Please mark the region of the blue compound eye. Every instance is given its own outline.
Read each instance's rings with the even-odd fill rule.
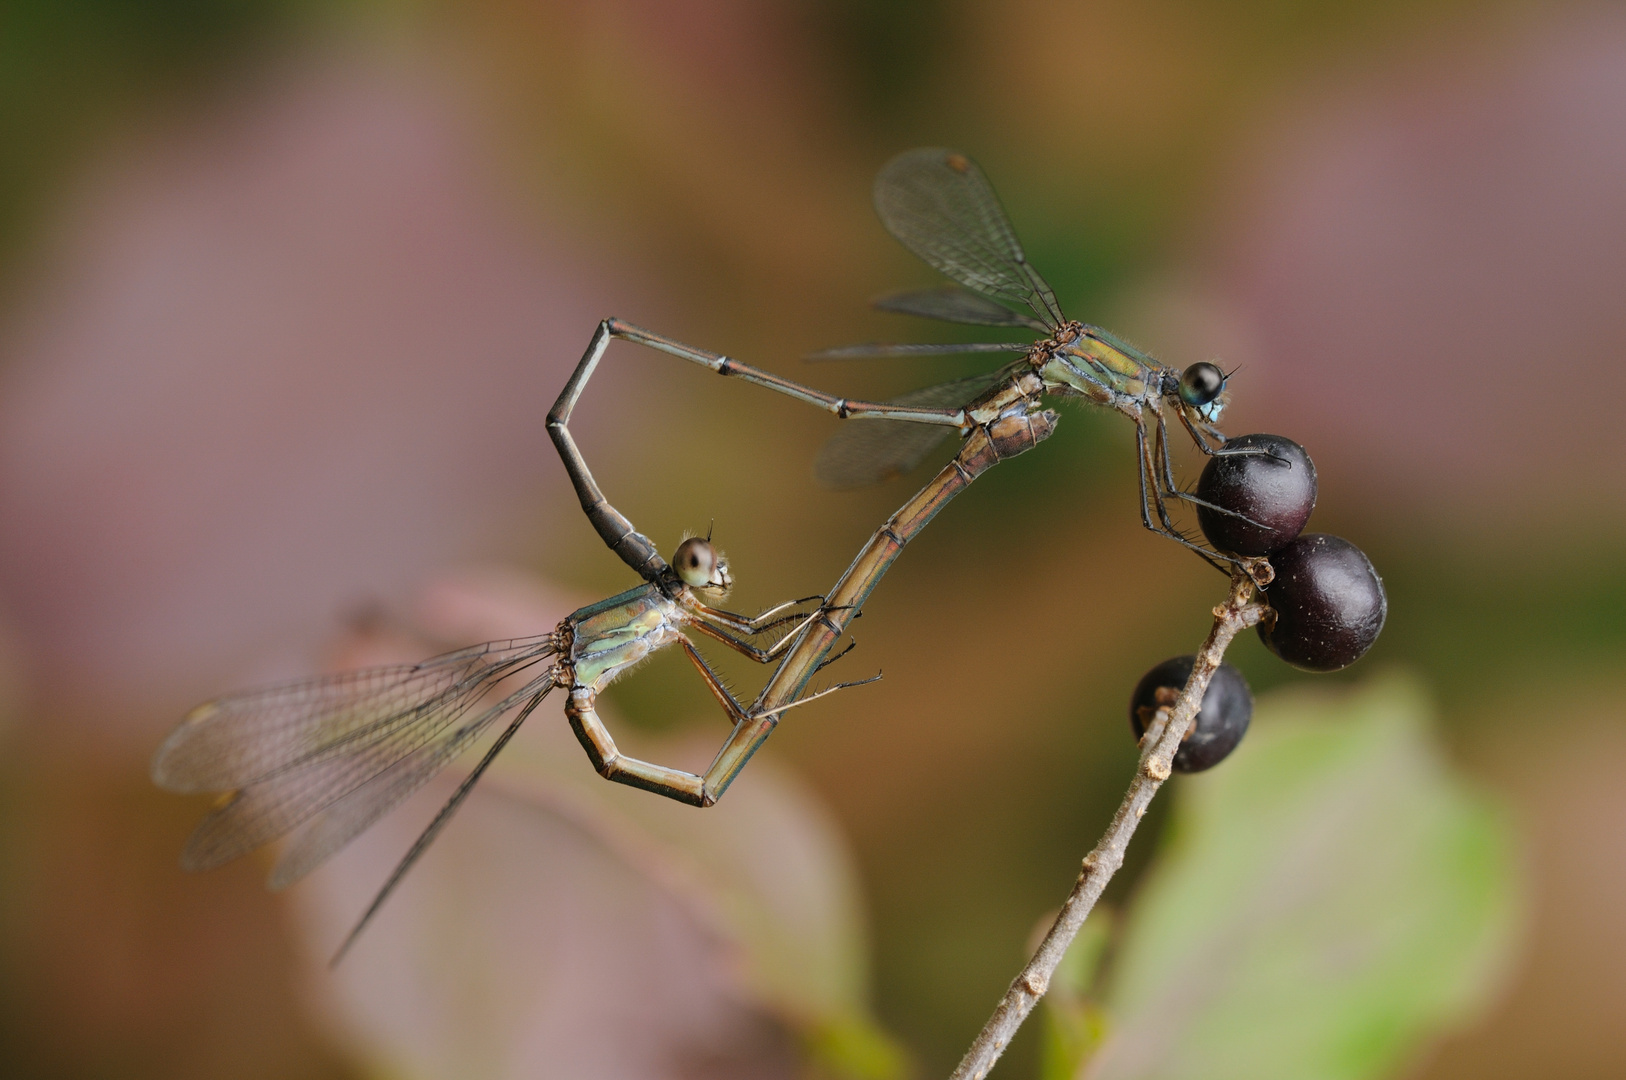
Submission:
[[[1212,403],[1224,389],[1226,378],[1220,367],[1203,361],[1186,368],[1180,377],[1179,396],[1185,404],[1199,409]]]

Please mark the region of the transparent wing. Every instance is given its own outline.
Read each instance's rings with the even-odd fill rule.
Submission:
[[[281,854],[268,883],[278,890],[301,878],[417,790],[477,741],[496,719],[529,698],[538,700],[554,687],[551,670],[503,698],[467,722],[446,730],[328,804],[297,831]]]
[[[967,156],[944,148],[918,148],[898,155],[881,168],[874,185],[874,204],[884,225],[902,244],[933,267],[964,286],[1015,309],[1028,311],[1049,330],[1065,321],[1050,287],[1028,263],[1014,230],[980,168]]]
[[[804,358],[814,362],[839,360],[910,357],[980,353],[996,353],[1027,352],[1031,346],[1025,343],[1011,342],[988,343],[865,343],[822,350],[808,355]]]
[[[548,683],[536,690],[437,814],[398,863],[369,906],[354,926],[330,961],[330,967],[339,962],[416,861],[439,834],[486,770],[551,687],[551,680],[537,680]],[[510,704],[518,704],[517,695],[510,699]]]
[[[841,490],[859,487],[904,475],[920,463],[954,429],[941,425],[897,421],[860,419],[845,422],[822,448],[814,464],[815,477],[824,484]],[[980,374],[929,387],[896,398],[894,403],[930,407],[962,406],[1001,379],[1002,371]]]
[[[554,652],[552,634],[476,645],[415,664],[373,668],[228,695],[194,709],[157,750],[150,771],[159,787],[183,793],[229,790],[246,786],[292,765],[367,745],[437,716],[487,683],[526,663]]]
[[[434,770],[419,776],[412,763],[433,759],[437,770],[513,703],[511,694],[457,728],[458,722],[501,681],[544,661],[554,653],[554,638],[547,636],[480,645],[417,664],[373,669],[227,696],[195,712],[163,745],[154,763],[154,775],[166,786],[190,791],[235,788],[196,828],[183,853],[182,866],[196,871],[218,865],[289,832],[362,789],[381,793],[393,780],[368,788],[374,779],[412,775],[420,785]],[[310,843],[328,845],[320,856],[303,855],[307,869],[416,788],[401,788],[369,810],[372,815],[346,832],[338,814],[327,830],[343,836]],[[545,674],[528,682],[532,693],[551,676]]]
[[[312,836],[295,845],[294,857],[307,870],[421,785],[514,703],[511,694],[458,727],[457,723],[493,683],[487,680],[480,688],[437,710],[424,713],[419,721],[367,746],[295,764],[237,790],[202,820],[189,839],[180,860],[184,869],[195,871],[216,867],[310,822]],[[330,808],[337,811],[331,826],[312,821]],[[433,761],[426,772],[420,766]]]
[[[872,302],[872,306],[880,310],[962,324],[1005,327],[1028,327],[1042,332],[1049,329],[1046,324],[1038,319],[1015,312],[976,293],[953,284],[932,289],[904,291],[881,297]]]

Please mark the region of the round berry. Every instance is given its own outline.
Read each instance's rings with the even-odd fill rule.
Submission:
[[[1173,768],[1183,772],[1198,772],[1211,767],[1226,757],[1242,739],[1251,719],[1254,699],[1241,671],[1223,661],[1210,680],[1197,716],[1173,760]],[[1195,655],[1186,655],[1165,661],[1148,671],[1137,684],[1130,703],[1130,721],[1137,739],[1142,737],[1157,708],[1173,705],[1186,685],[1195,662]]]
[[[1227,440],[1222,451],[1209,458],[1197,484],[1196,497],[1211,505],[1197,504],[1197,516],[1204,535],[1217,549],[1245,556],[1265,556],[1293,540],[1304,527],[1316,502],[1317,480],[1314,465],[1302,446],[1279,435],[1251,434]]]
[[[1270,608],[1257,629],[1263,641],[1279,658],[1302,670],[1325,672],[1342,669],[1361,657],[1377,639],[1386,618],[1387,602],[1382,582],[1364,552],[1344,539],[1326,534],[1304,534],[1269,557],[1275,576],[1266,593]]]

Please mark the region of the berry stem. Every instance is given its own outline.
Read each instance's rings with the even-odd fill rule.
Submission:
[[[1067,949],[1114,873],[1121,867],[1127,845],[1156,792],[1171,773],[1172,761],[1200,708],[1210,680],[1235,634],[1258,623],[1266,607],[1258,599],[1250,565],[1234,569],[1227,601],[1214,609],[1215,622],[1197,655],[1187,684],[1174,707],[1160,709],[1141,742],[1140,761],[1122,802],[1104,835],[1085,858],[1076,884],[1032,958],[1018,974],[951,1076],[951,1080],[983,1080],[1046,990]]]

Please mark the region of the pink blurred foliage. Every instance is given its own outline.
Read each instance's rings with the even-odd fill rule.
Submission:
[[[300,650],[355,604],[394,596],[449,560],[512,555],[522,514],[563,479],[540,421],[592,327],[627,281],[593,265],[574,241],[527,218],[500,188],[477,123],[440,76],[400,62],[349,58],[285,64],[265,73],[212,111],[124,148],[67,204],[50,268],[7,320],[0,409],[0,603],[26,640],[38,683],[114,727],[134,716],[161,716],[218,687],[224,672],[248,678],[288,675],[309,662]],[[150,743],[157,727],[129,731],[130,738]]]
[[[326,967],[328,957],[456,780],[449,776],[379,823],[293,892],[312,1011],[319,1023],[360,1059],[415,1075],[490,1077],[561,1075],[576,1077],[797,1076],[802,1056],[790,1031],[863,1021],[863,956],[855,878],[839,834],[820,805],[770,766],[756,769],[706,814],[600,781],[564,723],[558,699],[545,702],[335,971]],[[571,605],[533,577],[490,567],[437,578],[395,627],[353,634],[338,656],[340,667],[420,659],[430,641],[496,637],[555,624]],[[687,767],[705,763],[727,729],[719,722],[710,741],[643,740],[642,753]],[[624,745],[639,745],[638,732],[617,731]]]
[[[348,613],[371,613],[339,652],[339,666],[417,660],[441,647],[548,630],[577,603],[517,570],[444,574],[446,564],[519,555],[529,507],[570,498],[541,420],[598,318],[628,298],[627,275],[592,263],[566,231],[538,226],[502,187],[473,113],[437,74],[393,61],[283,63],[211,111],[129,144],[67,201],[47,274],[26,291],[0,343],[0,611],[25,651],[51,746],[78,744],[60,724],[91,726],[125,778],[184,706],[227,684],[309,673],[314,649]],[[598,779],[553,702],[541,709],[335,976],[324,961],[427,817],[403,807],[295,891],[293,932],[308,963],[301,1000],[351,1060],[428,1075],[791,1076],[803,1067],[797,1032],[867,1024],[861,907],[845,844],[818,801],[764,766],[706,815]],[[246,956],[241,941],[217,948],[149,911],[141,939],[177,938],[176,953],[148,993],[167,1023],[185,984],[208,978],[210,955]],[[116,1014],[155,964],[117,963]],[[692,765],[716,748],[663,742],[649,751]],[[271,961],[233,971],[232,985],[275,986]],[[211,916],[245,934],[244,904],[223,903]],[[50,998],[78,1008],[86,988],[76,975]],[[457,779],[449,776],[411,805],[429,813]],[[612,369],[594,389],[639,395]],[[61,833],[44,809],[30,835]],[[106,894],[65,884],[96,909]]]
[[[1366,504],[1420,521],[1498,529],[1561,507],[1618,526],[1626,482],[1626,453],[1615,414],[1626,390],[1626,120],[1626,13],[1611,7],[1588,8],[1502,27],[1465,47],[1461,37],[1428,40],[1391,66],[1306,95],[1244,156],[1238,201],[1207,267],[1251,339],[1238,387],[1235,431],[1263,424],[1309,443],[1324,477],[1346,476]]]
[[[730,944],[675,897],[564,817],[523,801],[486,793],[475,796],[339,968],[330,975],[322,962],[423,824],[424,814],[390,816],[299,892],[300,925],[308,926],[313,1010],[327,1030],[361,1060],[387,1065],[406,1075],[481,1077],[569,1076],[573,1077],[796,1076],[798,1053],[786,1030],[746,999],[731,965]],[[441,783],[432,793],[444,798],[451,786]]]

